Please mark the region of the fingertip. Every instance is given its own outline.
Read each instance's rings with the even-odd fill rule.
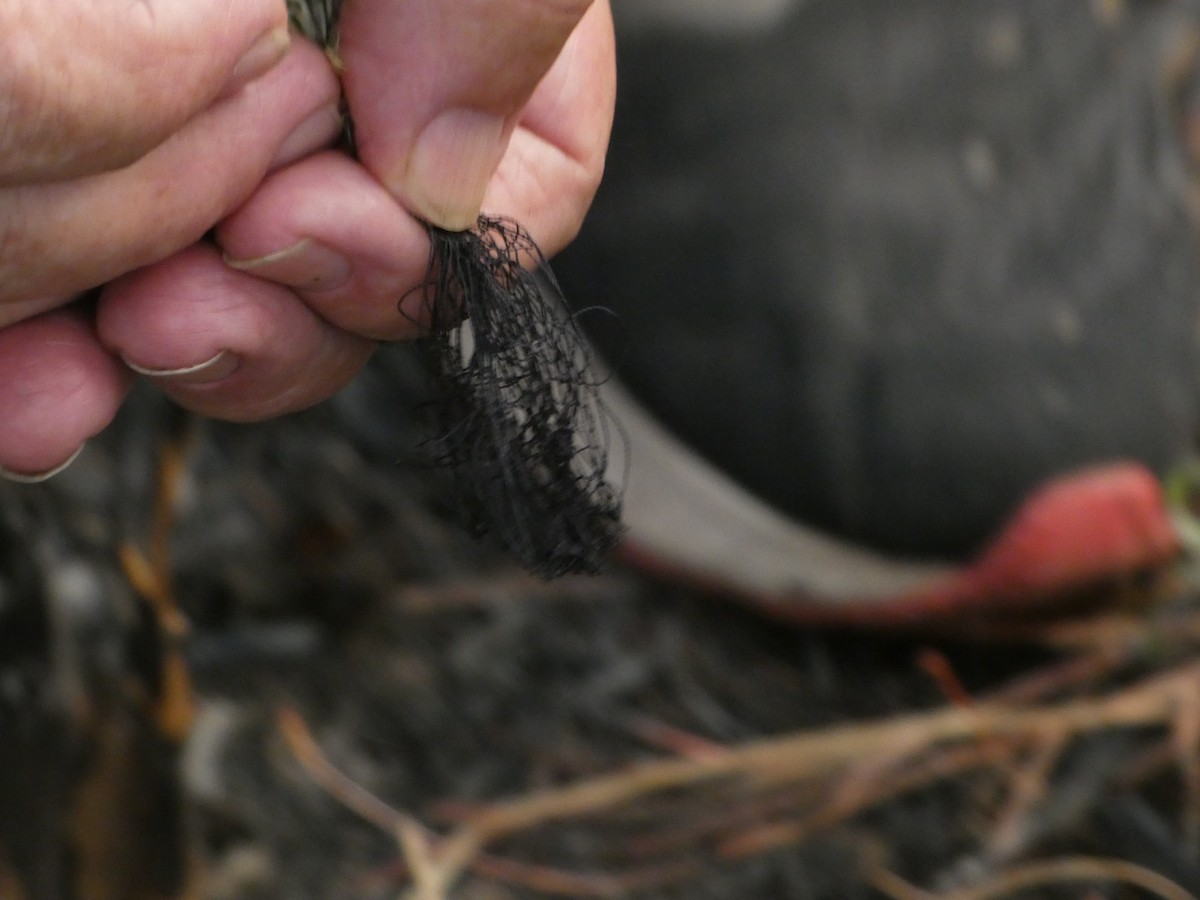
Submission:
[[[11,470],[0,465],[0,479],[19,484],[37,484],[47,481],[70,467],[83,452],[86,444],[80,444],[73,452],[62,461],[35,472]]]
[[[117,360],[104,350],[86,317],[75,312],[59,310],[0,329],[0,470],[10,479],[31,481],[42,480],[65,466],[87,440],[105,428],[113,418],[130,383],[130,377]]]
[[[440,228],[451,231],[463,231],[474,225],[481,210],[488,185],[506,150],[511,130],[504,118],[481,110],[456,108],[442,112],[426,127],[414,145],[411,154],[398,171],[385,180],[385,184],[418,217]]]

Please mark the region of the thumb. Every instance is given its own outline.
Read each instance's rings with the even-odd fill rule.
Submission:
[[[0,185],[64,179],[119,168],[141,157],[224,93],[229,93],[278,62],[287,50],[286,9],[280,0],[157,0],[153,2],[93,3],[64,2],[0,3],[0,180]]]
[[[340,49],[345,65],[344,88],[355,123],[358,154],[365,165],[411,212],[440,227],[461,231],[475,222],[490,180],[500,162],[524,106],[590,5],[592,0],[345,0],[341,19]]]

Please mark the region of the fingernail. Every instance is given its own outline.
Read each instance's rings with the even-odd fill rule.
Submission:
[[[29,484],[33,484],[45,481],[60,473],[71,465],[79,456],[86,445],[80,445],[65,461],[50,469],[36,473],[24,473],[16,472],[0,466],[0,477],[11,482]]]
[[[196,384],[209,383],[221,380],[234,372],[240,364],[240,360],[232,353],[222,350],[212,357],[194,365],[170,369],[155,368],[138,364],[122,355],[122,360],[127,367],[141,375],[160,381],[168,381],[181,384]]]
[[[235,94],[244,86],[273,68],[285,55],[290,43],[289,29],[285,25],[268,30],[255,41],[235,66],[225,86],[219,94],[218,99],[224,99]]]
[[[503,118],[479,110],[459,108],[443,112],[428,125],[418,139],[407,166],[397,179],[388,179],[393,192],[413,206],[413,212],[435,225],[453,231],[464,230],[474,224],[479,213],[489,182],[499,163],[507,145],[507,130]]]
[[[320,109],[302,121],[282,142],[271,165],[272,169],[289,164],[331,144],[342,131],[342,116],[337,103],[333,103]]]
[[[305,238],[284,249],[251,259],[235,259],[225,256],[225,263],[232,268],[291,287],[311,292],[327,291],[339,287],[347,281],[351,273],[351,264],[348,259],[339,253],[310,238]]]

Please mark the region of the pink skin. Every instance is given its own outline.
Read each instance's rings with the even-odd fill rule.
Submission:
[[[121,302],[103,303],[97,321],[103,334],[134,334],[145,348],[136,364],[146,368],[176,370],[169,381],[195,411],[232,420],[251,421],[275,416],[308,404],[349,381],[370,355],[374,342],[341,330],[299,301],[291,290],[272,282],[242,274],[224,265],[216,248],[199,243],[161,262],[114,281],[105,292],[119,297]]]
[[[11,471],[36,473],[68,459],[74,450],[62,454],[60,447],[76,447],[75,433],[90,435],[107,426],[131,379],[129,374],[100,346],[91,323],[79,312],[65,309],[50,312],[0,331],[0,383],[6,387],[0,393],[0,454]]]
[[[242,204],[271,167],[326,145],[337,131],[337,121],[323,112],[338,98],[338,87],[320,52],[298,44],[275,68],[237,94],[199,114],[174,135],[127,167],[68,180],[26,183],[0,189],[0,317],[3,366],[20,371],[20,379],[0,380],[0,408],[8,413],[0,419],[0,467],[12,473],[33,474],[57,467],[111,420],[132,377],[116,353],[102,345],[93,325],[60,311],[85,289],[167,256],[200,240],[213,223]]]
[[[324,56],[298,38],[279,66],[210,108],[128,168],[59,186],[45,226],[74,225],[68,239],[59,242],[56,265],[18,269],[20,288],[0,288],[0,317],[11,324],[0,332],[0,366],[17,367],[33,389],[0,388],[0,412],[20,410],[18,419],[0,416],[0,429],[0,468],[23,474],[52,470],[112,419],[134,366],[179,403],[209,415],[246,422],[316,404],[343,386],[366,360],[374,340],[413,338],[418,326],[397,311],[397,301],[422,279],[429,249],[422,224],[395,198],[423,210],[422,217],[472,217],[479,207],[521,219],[551,254],[574,237],[599,180],[613,108],[613,47],[607,4],[582,0],[520,0],[480,8],[520,23],[510,38],[547,33],[539,62],[478,93],[469,90],[450,63],[417,77],[409,106],[379,86],[411,81],[419,60],[388,43],[438,6],[479,4],[479,0],[346,0],[342,48],[349,96],[367,166],[334,152],[307,155],[332,141],[336,127],[327,110],[339,87]],[[430,111],[444,104],[483,104],[506,122],[498,164],[489,159],[483,189],[439,182],[447,173],[405,163]],[[484,47],[471,47],[443,21],[426,42],[440,59],[468,58],[465,79],[478,78],[487,52],[505,59],[514,55],[477,24],[471,31]],[[76,315],[37,312],[67,303],[83,289],[105,281],[93,327]],[[449,199],[442,209],[424,205],[422,183]],[[218,220],[217,239],[224,254],[196,240]],[[50,241],[29,243],[43,253]]]

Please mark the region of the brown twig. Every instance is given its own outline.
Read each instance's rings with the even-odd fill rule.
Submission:
[[[715,802],[703,813],[681,817],[682,821],[670,827],[639,835],[627,841],[627,848],[632,855],[642,858],[674,852],[699,845],[717,836],[726,835],[725,840],[735,839],[767,821],[777,820],[782,815],[799,815],[798,811],[811,809],[817,798],[823,793],[821,785],[809,780],[786,788],[756,793],[739,801]]]
[[[624,896],[632,892],[660,887],[694,877],[700,867],[698,861],[684,860],[642,867],[625,871],[596,873],[568,871],[554,867],[529,863],[489,854],[481,854],[471,863],[471,870],[481,877],[548,895],[575,898],[604,898]],[[390,881],[411,877],[411,870],[403,860],[398,860],[372,874],[373,885],[382,877]]]
[[[917,664],[933,681],[944,699],[951,704],[965,707],[974,705],[975,701],[944,652],[931,647],[925,647],[917,654]]]
[[[918,889],[892,873],[881,869],[871,874],[871,885],[895,900],[995,900],[1035,887],[1074,882],[1122,883],[1138,887],[1165,900],[1198,900],[1195,896],[1167,878],[1141,866],[1123,860],[1080,856],[1060,858],[1030,863],[1002,872],[982,884],[938,894],[934,894]]]
[[[459,873],[469,867],[478,874],[496,881],[517,884],[543,893],[577,897],[612,897],[682,879],[695,870],[695,863],[684,861],[615,873],[581,873],[534,865],[478,852],[482,848],[465,843],[451,847],[412,817],[390,806],[346,776],[328,760],[297,711],[289,707],[281,707],[277,712],[277,724],[292,753],[317,784],[346,807],[385,832],[396,836],[403,859],[403,871],[413,880],[412,900],[443,900]]]
[[[1051,737],[1061,746],[1078,734],[1116,728],[1162,726],[1173,723],[1182,705],[1193,702],[1196,680],[1200,678],[1200,662],[1192,662],[1106,696],[1022,709],[992,704],[948,709],[758,741],[716,755],[649,762],[626,771],[520,797],[479,810],[431,849],[440,887],[450,886],[490,842],[540,825],[595,814],[668,790],[742,779],[747,786],[763,788],[832,774],[868,760],[900,760],[906,755],[954,747],[964,741],[985,739],[989,745],[1002,739],[1020,742]],[[349,807],[394,834],[413,833],[413,820],[387,806],[342,775],[325,759],[295,711],[282,710],[279,724],[293,751],[318,782]],[[857,804],[879,795],[859,791]],[[856,805],[844,800],[842,810]],[[842,811],[836,805],[828,815]]]
[[[180,489],[186,468],[186,441],[182,439],[166,441],[159,454],[153,514],[146,549],[127,542],[117,546],[118,561],[135,592],[152,612],[161,638],[161,687],[155,700],[153,713],[160,733],[180,744],[191,729],[195,714],[195,703],[191,681],[180,645],[189,628],[187,618],[180,609],[172,585],[171,544]]]
[[[1162,648],[1186,648],[1200,643],[1200,610],[1185,610],[1172,609],[1141,614],[1122,612],[1102,613],[1050,623],[1040,621],[1032,623],[996,623],[972,627],[971,637],[976,640],[1009,643],[1033,644],[1065,652],[1099,654],[1126,659]]]
[[[918,888],[889,870],[882,868],[876,868],[871,874],[868,880],[871,886],[892,900],[942,900],[935,895]]]
[[[1067,735],[1112,728],[1167,724],[1175,716],[1181,691],[1190,691],[1192,682],[1200,676],[1200,663],[1192,663],[1099,700],[1088,699],[1032,709],[1019,709],[982,705],[968,709],[953,708],[872,723],[755,742],[719,756],[696,760],[671,760],[645,764],[629,771],[519,798],[487,808],[447,837],[448,844],[465,848],[480,847],[499,838],[545,823],[596,813],[660,791],[742,776],[766,785],[829,773],[863,758],[882,755],[895,746],[931,746],[985,736],[1026,737],[1058,730]]]
[[[902,771],[872,769],[873,779],[865,784],[857,769],[849,773],[841,784],[833,790],[828,801],[804,817],[790,821],[769,823],[737,835],[723,842],[717,850],[722,857],[734,859],[749,857],[800,842],[829,829],[876,805],[937,781],[1001,763],[1018,750],[1010,744],[994,741],[987,741],[980,744],[952,747],[938,752]]]
[[[465,841],[454,847],[436,846],[438,839],[410,816],[385,803],[338,770],[327,758],[297,711],[289,707],[280,707],[276,714],[277,726],[293,754],[318,785],[349,809],[384,832],[395,836],[413,883],[413,900],[443,900],[446,891],[456,876],[479,850]]]
[[[1059,730],[1067,734],[1110,728],[1166,724],[1174,716],[1181,690],[1190,690],[1192,680],[1200,677],[1200,663],[1193,663],[1150,679],[1106,698],[1081,700],[1029,709],[982,705],[967,709],[954,708],[754,742],[716,756],[693,760],[670,760],[645,764],[628,772],[603,777],[558,790],[549,790],[490,807],[466,825],[490,839],[533,825],[607,808],[650,793],[725,777],[747,776],[768,784],[827,773],[867,757],[882,755],[899,745],[915,748],[988,735],[1022,737]]]
[[[628,730],[650,747],[684,758],[693,759],[724,754],[728,749],[723,745],[647,715],[633,714],[628,717],[627,724]]]
[[[1200,841],[1200,686],[1193,686],[1190,702],[1181,703],[1179,711],[1173,722],[1171,743],[1175,752],[1175,760],[1184,789],[1180,812],[1183,840],[1186,846],[1195,847]]]
[[[1051,774],[1067,747],[1068,735],[1055,730],[1035,742],[1031,757],[1018,767],[1010,779],[1011,791],[1007,802],[998,817],[998,822],[987,842],[986,853],[988,858],[994,861],[1012,859],[1024,848],[1028,838],[1028,824],[1033,812],[1046,798]]]
[[[685,860],[654,866],[648,866],[624,872],[607,873],[590,873],[570,872],[550,867],[534,865],[493,855],[480,855],[472,864],[472,870],[482,876],[498,882],[516,885],[545,894],[577,898],[605,898],[625,896],[634,891],[651,889],[684,880],[698,871],[697,862]]]
[[[299,713],[293,708],[285,706],[276,710],[276,724],[291,752],[309,775],[319,786],[353,812],[388,834],[397,834],[408,816],[387,804],[346,776],[329,761],[322,751]]]

